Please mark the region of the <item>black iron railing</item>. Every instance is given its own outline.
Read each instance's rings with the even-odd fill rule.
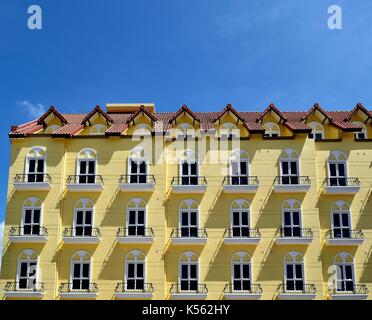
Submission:
[[[348,178],[344,177],[334,177],[336,178],[330,177],[332,178],[327,178],[323,181],[323,185],[328,186],[334,186],[339,187],[343,186],[356,187],[361,185],[359,178],[353,177]]]
[[[173,238],[207,238],[208,236],[206,229],[200,229],[192,227],[187,227],[183,228],[177,229],[172,229],[170,237]]]
[[[257,186],[259,185],[259,181],[257,176],[225,176],[223,181],[223,185],[234,185],[238,186],[243,185],[252,185]]]
[[[333,287],[329,289],[329,293],[330,295],[345,294],[358,294],[367,295],[369,292],[368,288],[363,284],[352,284],[348,285],[343,287],[344,288],[339,288]]]
[[[352,230],[344,228],[342,229],[328,230],[325,234],[325,238],[328,239],[361,239],[359,240],[364,239],[364,234],[362,230]]]
[[[279,185],[310,185],[311,183],[311,181],[309,177],[307,176],[277,176],[274,181],[274,184]]]
[[[84,226],[86,227],[65,228],[63,232],[63,237],[101,237],[101,233],[99,228],[88,227]]]
[[[33,225],[32,226],[18,227],[11,227],[9,231],[9,236],[30,236],[28,235],[37,236],[48,236],[47,228],[43,227],[44,226]]]
[[[207,185],[207,181],[205,177],[197,176],[181,176],[176,177],[173,177],[171,183],[171,185]]]
[[[235,284],[231,283],[226,284],[224,289],[224,293],[240,293],[245,294],[243,293],[250,294],[262,294],[262,289],[260,285],[261,284],[253,284],[249,282],[245,281],[243,283],[239,282],[239,284]]]
[[[316,294],[317,290],[314,284],[301,284],[298,282],[296,283],[284,283],[279,285],[277,289],[277,293],[292,293],[311,294]]]
[[[119,237],[154,237],[154,233],[152,228],[146,228],[142,226],[130,226],[132,227],[118,228],[118,230],[116,236]]]
[[[15,184],[16,183],[53,183],[49,174],[42,174],[36,173],[34,174],[16,174],[16,175],[13,180]]]
[[[200,284],[194,283],[190,281],[190,283],[184,284],[172,284],[170,289],[170,293],[172,294],[177,293],[197,293],[206,294],[208,293],[208,289],[206,285],[207,284]]]
[[[60,287],[59,288],[59,293],[74,293],[78,292],[91,293],[97,293],[98,291],[98,287],[96,283],[88,283],[88,284],[73,288],[73,287],[72,283],[61,283]]]
[[[7,282],[4,288],[4,291],[9,292],[43,292],[44,290],[44,283],[41,282],[31,283],[32,281],[30,278],[30,282],[29,284],[27,279],[25,283],[21,282]]]
[[[103,179],[101,175],[69,175],[67,178],[67,184],[102,184],[103,186]]]
[[[259,229],[254,228],[242,227],[234,227],[232,228],[226,229],[224,234],[224,238],[261,238],[261,235]]]
[[[119,183],[122,184],[143,184],[147,183],[150,184],[155,183],[155,179],[154,175],[146,175],[136,174],[132,174],[130,175],[121,175],[119,179]]]
[[[151,283],[144,283],[138,284],[132,283],[134,284],[127,282],[120,282],[116,284],[115,292],[118,293],[134,292],[145,293],[153,293],[154,291],[153,284]]]
[[[290,227],[281,227],[283,228],[278,228],[276,232],[276,237],[279,238],[313,238],[314,234],[311,228]]]

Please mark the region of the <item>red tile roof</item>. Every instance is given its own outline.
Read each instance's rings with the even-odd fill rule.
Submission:
[[[187,113],[195,120],[199,122],[200,120],[198,116],[192,111],[186,106],[188,105],[182,105],[182,107],[170,118],[169,122],[172,122],[179,116],[183,113]]]
[[[86,125],[87,122],[89,122],[90,118],[97,113],[98,113],[106,119],[107,121],[112,123],[113,122],[112,118],[97,105],[93,110],[84,117],[81,123],[82,125]]]

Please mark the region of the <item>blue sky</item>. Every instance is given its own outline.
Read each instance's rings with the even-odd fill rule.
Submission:
[[[372,2],[367,0],[312,0],[251,1],[241,0],[106,0],[37,0],[29,1],[0,0],[0,113],[0,141],[3,157],[0,163],[0,221],[4,219],[9,156],[9,143],[7,135],[11,124],[18,124],[31,119],[48,106],[54,105],[63,112],[86,112],[97,104],[103,105],[108,102],[155,102],[157,111],[175,110],[185,102],[195,111],[219,110],[229,102],[240,110],[262,110],[272,101],[283,110],[308,109],[316,100],[329,109],[351,109],[359,101],[370,107],[372,103],[371,77],[372,71]],[[39,4],[43,11],[43,30],[33,32],[27,28],[27,7],[33,4]],[[332,4],[340,5],[343,11],[343,30],[331,30],[327,29],[328,7]]]

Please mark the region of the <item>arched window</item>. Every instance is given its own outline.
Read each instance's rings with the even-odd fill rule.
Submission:
[[[39,182],[44,182],[44,177],[46,170],[46,149],[43,147],[33,147],[29,152],[26,159],[26,171],[27,179],[26,181],[30,183]]]
[[[195,137],[195,130],[192,125],[191,125],[188,123],[182,123],[178,125],[175,131],[176,131],[176,137],[179,138]]]
[[[145,236],[146,216],[146,202],[142,199],[138,198],[134,198],[129,201],[127,207],[127,224],[128,236]]]
[[[251,258],[247,252],[240,251],[235,253],[232,257],[231,263],[232,289],[234,291],[251,291]]]
[[[52,126],[48,126],[45,131],[46,134],[51,134],[53,133],[61,127],[58,125],[50,125]]]
[[[311,133],[309,133],[308,137],[311,139],[320,140],[324,139],[324,129],[322,125],[320,123],[316,122],[312,122],[307,125],[312,129]]]
[[[130,153],[130,155],[128,159],[128,173],[130,177],[129,181],[131,182],[129,183],[146,183],[147,181],[148,160],[145,154],[144,148],[140,147],[135,147],[137,148],[132,149]]]
[[[179,209],[179,223],[180,227],[181,237],[198,237],[199,219],[198,215],[199,215],[198,203],[193,200],[189,199],[181,202]]]
[[[231,154],[230,159],[230,179],[229,183],[233,185],[248,185],[249,181],[248,182],[249,170],[249,157],[246,151],[242,150],[236,150]]]
[[[199,275],[199,258],[195,253],[191,252],[185,252],[180,256],[179,267],[179,286],[181,291],[198,291]]]
[[[301,204],[297,200],[291,199],[285,201],[282,206],[282,236],[287,237],[302,237],[301,216]]]
[[[126,290],[145,290],[145,255],[141,251],[135,250],[128,253],[125,260],[126,266],[125,278]]]
[[[250,237],[250,206],[248,201],[242,199],[238,199],[233,201],[230,208],[232,236],[235,237]]]
[[[78,251],[73,254],[71,262],[71,290],[89,290],[90,286],[92,265],[91,267],[91,258],[90,254],[86,251]]]
[[[336,269],[336,291],[346,292],[344,291],[353,292],[354,290],[355,282],[355,278],[354,263],[353,258],[351,254],[344,252],[340,252],[342,253],[337,254],[334,260],[334,264]]]
[[[344,153],[343,153],[339,151],[333,151],[330,155],[328,161],[328,167],[329,185],[332,186],[346,186],[347,184],[347,158]]]
[[[40,235],[41,225],[41,218],[42,204],[41,200],[35,197],[31,197],[26,200],[23,204],[22,217],[21,234],[26,235]]]
[[[358,121],[355,121],[351,123],[354,125],[359,125],[362,129],[363,130],[359,132],[355,132],[355,139],[359,140],[363,140],[368,138],[368,135],[366,126],[362,123]]]
[[[351,237],[351,222],[350,205],[343,201],[337,201],[333,203],[331,210],[332,232],[332,237],[335,238],[346,238],[346,239]]]
[[[286,149],[281,152],[280,163],[280,183],[288,185],[289,184],[299,184],[299,156],[297,152],[293,149],[289,148]]]
[[[152,129],[150,125],[143,123],[136,126],[133,132],[133,136],[141,137],[142,136],[147,136],[151,135]]]
[[[75,204],[74,211],[74,221],[73,236],[93,236],[93,215],[94,205],[91,200],[86,198],[82,198]]]
[[[304,265],[303,256],[298,252],[294,251],[287,253],[284,259],[285,281],[285,291],[303,291],[304,289],[305,278],[304,275]]]
[[[104,135],[106,130],[107,130],[107,127],[105,125],[101,124],[95,124],[97,125],[93,125],[90,129],[90,135]]]
[[[97,155],[95,151],[87,148],[88,149],[84,149],[79,153],[78,158],[77,173],[79,177],[78,182],[83,184],[88,183],[88,184],[92,183],[92,184],[96,182],[96,177]]]
[[[264,136],[269,137],[279,137],[280,135],[280,129],[278,125],[272,122],[268,122],[264,124],[263,125],[263,126],[265,130]]]
[[[232,123],[228,122],[224,123],[223,123],[220,128],[220,137],[226,139],[234,137],[239,137],[239,131],[237,127]]]
[[[37,282],[38,274],[38,254],[34,250],[28,249],[23,251],[22,251],[18,259],[17,283],[17,289],[28,290],[35,290]]]
[[[180,178],[180,183],[183,185],[198,185],[199,165],[197,158],[194,152],[190,150],[186,150],[180,160],[179,168]]]

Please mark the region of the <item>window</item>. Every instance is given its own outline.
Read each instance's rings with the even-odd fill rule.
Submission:
[[[23,251],[20,255],[18,261],[17,284],[17,289],[28,290],[35,290],[36,288],[37,277],[38,255],[35,251],[28,249]]]
[[[133,149],[130,156],[128,160],[128,164],[130,179],[130,183],[146,183],[147,181],[146,176],[147,178],[147,161],[144,153],[144,149],[142,148],[136,148],[134,149]]]
[[[127,220],[128,236],[145,236],[145,224],[146,208],[146,204],[144,200],[137,198],[136,198],[129,201],[127,207]]]
[[[270,122],[266,122],[268,123],[263,124],[263,126],[265,130],[264,137],[279,137],[280,135],[280,130],[278,125],[274,123]]]
[[[248,183],[249,167],[249,159],[248,155],[245,151],[241,150],[237,150],[232,153],[230,157],[230,173],[231,179],[230,183],[233,185],[247,185]]]
[[[79,153],[78,160],[78,177],[79,175],[78,183],[82,184],[89,183],[87,184],[95,183],[96,168],[96,164],[97,160],[96,153],[94,150],[90,149],[84,149]]]
[[[229,122],[225,122],[227,123],[222,124],[220,130],[220,137],[223,139],[227,139],[235,137],[239,137],[239,131],[235,125]]]
[[[191,252],[186,252],[181,255],[179,269],[180,267],[179,276],[179,285],[181,291],[198,291],[198,282],[199,264],[198,257],[195,253]]]
[[[74,213],[74,236],[92,236],[93,222],[93,210],[94,206],[92,201],[88,199],[84,198],[79,200],[75,206]]]
[[[78,251],[73,255],[71,265],[71,290],[89,290],[90,285],[91,267],[91,257],[88,252],[84,251]]]
[[[312,128],[311,134],[310,132],[308,136],[309,138],[310,139],[320,140],[324,139],[324,129],[322,125],[320,123],[316,122],[312,122],[307,125]]]
[[[354,279],[354,265],[353,258],[350,254],[345,252],[342,252],[335,256],[334,263],[336,270],[336,290],[341,292],[346,291],[354,291],[355,280]]]
[[[285,291],[304,291],[304,267],[303,258],[301,254],[297,252],[289,252],[285,257],[284,261],[285,275]]]
[[[346,186],[347,184],[347,159],[345,155],[341,152],[337,151],[334,151],[329,155],[328,166],[329,182],[330,186]]]
[[[145,286],[145,255],[140,251],[131,251],[126,257],[126,274],[125,272],[126,282],[125,280],[127,290],[144,290]]]
[[[299,157],[296,151],[290,148],[288,149],[283,150],[280,160],[280,174],[281,184],[287,184],[285,185],[294,184],[299,184]]]
[[[45,131],[46,134],[51,134],[53,133],[61,127],[58,125],[52,125],[48,127],[47,127]]]
[[[27,235],[40,235],[41,223],[41,215],[42,203],[38,198],[32,197],[25,201],[23,205],[22,226],[22,233],[20,234]]]
[[[180,225],[181,237],[198,237],[198,205],[196,201],[192,200],[185,200],[181,203],[179,211],[180,210],[179,214],[180,216]]]
[[[234,254],[232,258],[232,287],[233,291],[251,291],[251,260],[250,256],[245,252],[241,251]]]
[[[231,214],[231,219],[232,237],[250,237],[250,216],[249,203],[245,200],[239,199],[232,202],[230,210]]]
[[[357,125],[361,127],[362,129],[363,130],[359,132],[355,132],[355,139],[358,140],[363,140],[368,138],[367,130],[366,126],[362,123],[357,121],[352,122],[353,125]]]
[[[195,137],[195,131],[192,125],[191,125],[187,123],[181,123],[176,129],[176,137],[179,138]]]
[[[46,165],[45,160],[46,156],[45,152],[45,148],[39,147],[35,147],[28,153],[26,162],[26,166],[27,182],[31,183],[36,182],[44,182],[45,167]]]
[[[133,133],[133,136],[141,137],[142,136],[149,136],[151,135],[152,129],[150,125],[144,123],[136,126]]]
[[[286,237],[300,237],[302,236],[301,227],[301,204],[296,200],[291,199],[284,202],[282,207],[283,221],[283,236]]]
[[[107,130],[107,127],[105,125],[101,124],[95,124],[97,125],[93,125],[90,129],[90,135],[104,135],[106,130]]]
[[[350,208],[349,206],[346,202],[342,201],[336,201],[332,206],[331,214],[333,236],[335,238],[350,238],[351,236],[351,229]]]
[[[195,155],[192,151],[188,150],[184,154],[180,161],[180,170],[181,184],[184,185],[197,185],[198,183],[198,163],[196,159]]]

